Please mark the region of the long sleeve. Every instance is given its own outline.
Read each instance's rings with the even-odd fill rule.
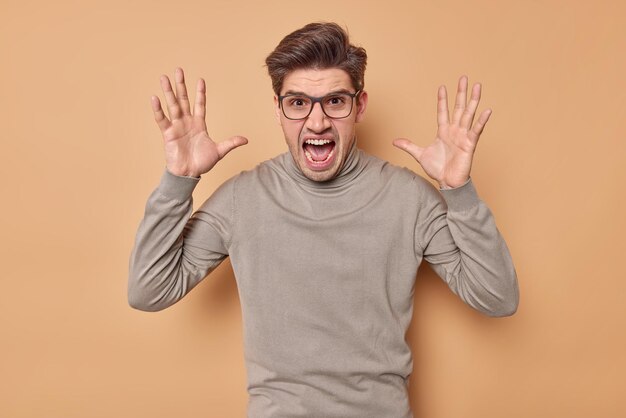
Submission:
[[[416,240],[422,248],[425,260],[430,263],[434,270],[463,301],[477,310],[489,316],[509,316],[516,312],[519,301],[519,292],[515,269],[507,246],[497,228],[491,211],[478,196],[471,180],[464,185],[455,189],[437,191],[431,187],[426,189],[426,197],[427,207],[416,228]]]
[[[192,211],[192,192],[200,179],[176,176],[165,170],[159,185],[150,196],[146,205],[144,217],[139,226],[130,259],[128,287],[128,303],[134,308],[146,311],[156,311],[164,309],[177,302],[192,289],[227,256],[226,243],[228,236],[232,203],[228,196],[228,187],[222,187],[209,199],[213,202],[211,211],[197,212],[205,216],[194,216],[190,218]]]

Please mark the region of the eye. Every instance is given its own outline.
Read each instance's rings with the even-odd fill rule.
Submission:
[[[346,102],[346,98],[342,95],[332,95],[334,96],[330,96],[325,99],[325,103],[326,105],[335,107],[344,105]]]
[[[289,107],[296,108],[305,107],[309,105],[309,101],[307,98],[303,97],[293,96],[294,97],[289,97],[287,104]]]

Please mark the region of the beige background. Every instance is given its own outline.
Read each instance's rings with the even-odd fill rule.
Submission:
[[[410,392],[417,418],[580,417],[626,417],[624,400],[626,363],[624,250],[626,162],[625,4],[621,1],[530,1],[523,2],[442,0],[406,2],[324,1],[305,2],[149,1],[1,1],[0,8],[1,235],[2,283],[0,294],[0,417],[36,417],[245,417],[246,398],[240,311],[235,282],[227,262],[176,306],[157,314],[129,309],[126,299],[128,257],[147,196],[156,185],[164,168],[160,135],[151,115],[149,96],[160,93],[158,77],[183,65],[192,84],[199,76],[207,79],[209,132],[218,139],[237,134],[248,136],[250,144],[234,152],[202,180],[195,193],[196,207],[225,179],[287,149],[273,115],[270,82],[263,66],[264,58],[285,34],[313,20],[332,20],[348,27],[354,41],[367,49],[370,58],[365,82],[371,98],[366,120],[359,128],[360,145],[369,152],[420,172],[415,161],[390,145],[392,138],[405,135],[424,145],[434,137],[436,88],[442,82],[452,87],[461,73],[484,84],[483,105],[495,109],[476,154],[473,177],[483,199],[490,205],[516,262],[522,301],[516,316],[491,320],[466,307],[425,267],[417,278],[414,319],[409,336],[415,359]]]

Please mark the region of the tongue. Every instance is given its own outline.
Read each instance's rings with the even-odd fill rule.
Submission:
[[[329,155],[334,147],[334,143],[333,142],[323,145],[319,145],[305,144],[304,146],[305,150],[311,154],[311,158],[315,161],[322,161],[326,160]]]

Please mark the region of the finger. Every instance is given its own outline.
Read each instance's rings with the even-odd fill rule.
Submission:
[[[454,111],[452,120],[453,124],[458,124],[465,109],[466,105],[466,99],[468,79],[465,75],[459,79],[456,98]]]
[[[474,124],[470,132],[470,138],[473,142],[477,142],[479,138],[483,131],[483,130],[491,115],[492,111],[491,109],[485,109],[480,115]]]
[[[176,94],[181,111],[183,115],[190,115],[190,106],[186,87],[185,82],[183,69],[179,67],[175,69],[176,90]]]
[[[165,75],[161,75],[161,85],[166,101],[169,115],[171,120],[178,119],[181,115],[181,111],[176,97],[172,89],[169,78]]]
[[[160,99],[156,96],[151,96],[151,103],[156,123],[162,132],[166,130],[171,124],[165,115],[161,106]]]
[[[400,149],[408,153],[415,159],[419,162],[423,152],[423,148],[416,145],[409,140],[404,138],[398,138],[393,141],[393,145]]]
[[[439,126],[445,125],[449,124],[449,112],[447,98],[447,91],[445,86],[440,86],[438,90],[437,115],[437,121]]]
[[[478,83],[473,86],[470,100],[463,114],[460,123],[460,127],[467,129],[471,128],[475,113],[478,107],[481,95],[481,85]]]
[[[235,136],[228,139],[217,144],[218,155],[221,160],[224,156],[235,148],[247,144],[248,142],[247,138],[240,136]]]
[[[202,78],[198,80],[197,84],[195,101],[194,110],[194,116],[200,117],[205,120],[206,110],[206,88],[204,80]]]

